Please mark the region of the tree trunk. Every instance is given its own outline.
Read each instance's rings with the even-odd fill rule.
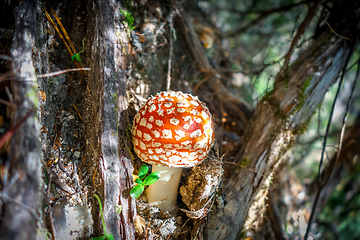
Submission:
[[[12,84],[14,102],[17,106],[13,119],[14,125],[22,119],[30,112],[30,114],[20,126],[15,133],[11,140],[11,150],[10,157],[5,163],[5,175],[3,175],[2,186],[1,199],[4,203],[2,207],[3,211],[0,232],[0,239],[34,239],[36,235],[38,217],[37,212],[39,206],[40,194],[41,173],[40,168],[40,150],[38,120],[36,114],[39,102],[37,91],[37,84],[32,59],[32,50],[35,40],[35,10],[35,1],[30,0],[20,2],[19,6],[15,9],[16,21],[13,41],[11,49],[12,59],[12,69],[15,79]]]
[[[307,51],[301,54],[275,85],[274,90],[263,98],[256,107],[254,114],[246,128],[243,146],[236,156],[236,164],[244,161],[251,162],[247,166],[256,171],[251,171],[242,168],[233,171],[227,179],[223,187],[225,206],[224,211],[219,211],[211,217],[208,227],[208,233],[209,239],[238,239],[248,214],[250,218],[257,218],[258,211],[254,207],[254,212],[248,212],[256,196],[264,201],[270,179],[285,152],[291,147],[292,139],[306,124],[323,99],[325,94],[329,88],[336,80],[343,68],[350,51],[350,47],[346,39],[334,37],[331,33],[325,32],[314,41]],[[263,206],[263,202],[258,205]]]
[[[131,172],[133,168],[131,159],[123,144],[127,141],[126,137],[128,121],[128,97],[126,91],[126,75],[128,64],[128,41],[126,33],[120,24],[119,3],[112,0],[106,1],[97,0],[87,4],[88,10],[88,29],[87,38],[90,42],[91,50],[86,57],[91,60],[88,65],[92,70],[87,79],[88,84],[91,94],[89,98],[91,106],[86,114],[85,125],[90,139],[87,148],[95,150],[90,158],[97,166],[101,174],[101,180],[97,181],[98,185],[93,188],[103,197],[104,216],[109,234],[112,233],[115,239],[135,239],[134,223],[136,214],[135,199],[131,198],[129,193],[133,183]],[[123,207],[120,214],[116,212],[116,207]],[[98,218],[97,227],[102,225]],[[94,212],[94,216],[99,215]]]
[[[224,128],[222,121],[225,112],[230,123],[235,123],[234,132],[243,138],[234,158],[234,164],[246,163],[247,168],[228,168],[222,190],[225,205],[223,209],[212,212],[204,232],[208,239],[238,239],[245,222],[259,221],[259,212],[264,206],[270,181],[285,152],[290,148],[294,138],[304,130],[314,112],[320,105],[324,96],[345,66],[347,57],[352,53],[349,41],[324,29],[319,29],[309,48],[300,55],[294,63],[279,74],[273,90],[265,95],[254,111],[245,103],[230,93],[222,82],[225,77],[211,66],[191,21],[176,3],[169,0],[155,1],[160,10],[155,14],[162,14],[156,27],[164,26],[173,21],[175,32],[166,27],[163,34],[161,29],[152,36],[157,44],[159,33],[165,40],[177,35],[174,46],[169,46],[170,41],[165,41],[163,46],[156,45],[147,52],[136,54],[129,43],[128,33],[118,9],[124,7],[114,0],[94,0],[81,3],[80,7],[73,2],[63,1],[65,11],[74,11],[70,18],[74,23],[67,22],[68,29],[73,26],[72,33],[79,42],[86,36],[83,64],[92,69],[86,76],[74,75],[66,76],[66,80],[75,91],[60,102],[52,105],[56,110],[48,115],[70,113],[76,109],[80,124],[72,129],[81,128],[81,144],[85,149],[81,159],[73,162],[82,172],[81,176],[83,186],[79,191],[86,189],[87,197],[85,203],[91,202],[94,231],[78,238],[88,239],[91,235],[95,237],[103,234],[99,208],[93,197],[94,193],[100,196],[107,232],[113,234],[115,239],[135,239],[136,204],[129,194],[133,184],[132,173],[135,163],[131,155],[131,117],[140,101],[135,100],[160,91],[168,72],[164,70],[164,61],[167,66],[178,66],[169,72],[173,79],[172,90],[185,81],[184,75],[199,75],[204,79],[192,89],[189,83],[183,84],[184,89],[195,92],[209,107],[215,118],[220,120],[218,127]],[[3,209],[0,234],[2,239],[33,239],[36,232],[36,213],[39,203],[39,191],[41,182],[39,133],[36,118],[30,115],[12,138],[12,156],[8,165],[9,177],[4,180],[2,192]],[[15,124],[32,109],[37,109],[37,87],[31,56],[34,45],[35,1],[22,1],[16,11],[17,20],[12,49],[13,63],[12,69],[16,74],[13,89],[15,102],[18,106],[14,119]],[[63,140],[74,133],[62,130],[57,121],[42,116],[43,126],[49,129],[48,139],[43,139],[43,150],[47,167],[51,162],[53,146],[47,142],[61,142],[56,132],[63,133]],[[353,21],[351,17],[347,18],[348,8],[360,9],[357,1],[335,5],[337,18],[329,17],[328,21],[340,35],[352,37],[354,33],[336,24],[336,20]],[[52,47],[47,45],[46,23],[36,29],[43,34],[39,38],[46,47],[40,49],[46,54]],[[130,76],[131,70],[140,75],[139,92],[131,88],[135,78]],[[47,56],[37,65],[37,70],[48,71],[49,57]],[[145,15],[141,4],[137,3],[138,7],[133,14],[144,21]],[[276,225],[278,238],[286,238],[280,226],[273,222],[269,224]],[[72,64],[67,56],[59,65],[65,68]],[[278,218],[278,213],[269,207],[268,213],[274,219]],[[45,81],[39,81],[40,89],[50,89]],[[132,34],[131,45],[135,45],[136,34]],[[57,101],[55,94],[49,90],[47,94]],[[196,223],[204,228],[205,220]],[[40,23],[44,18],[41,12],[38,16]],[[274,199],[268,198],[269,205],[274,204]],[[65,83],[59,89],[67,87]],[[81,21],[74,21],[79,17]]]

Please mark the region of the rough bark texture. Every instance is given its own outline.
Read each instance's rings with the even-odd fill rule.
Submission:
[[[135,203],[135,199],[130,198],[128,189],[132,186],[132,163],[125,150],[120,148],[120,140],[125,137],[119,134],[125,131],[118,131],[126,129],[128,123],[126,119],[127,104],[126,87],[126,76],[127,58],[123,56],[127,50],[121,48],[120,42],[123,42],[126,47],[127,41],[126,33],[120,29],[119,13],[118,9],[120,6],[114,1],[111,0],[107,1],[95,1],[88,4],[89,20],[88,39],[92,46],[88,58],[92,60],[89,64],[93,71],[88,75],[88,85],[91,93],[89,97],[89,103],[92,104],[89,108],[88,121],[92,124],[86,126],[91,137],[88,145],[89,149],[95,149],[93,161],[98,161],[99,165],[98,168],[101,174],[101,187],[97,190],[103,198],[104,214],[108,233],[112,233],[115,239],[134,239],[135,235],[134,223],[136,212]],[[116,207],[122,205],[122,210],[119,215],[116,211]],[[115,32],[120,32],[118,37]],[[100,223],[98,218],[96,223]],[[97,231],[101,234],[101,229]]]
[[[322,100],[328,88],[334,83],[344,64],[349,51],[349,47],[344,39],[334,39],[330,33],[323,33],[291,66],[285,73],[281,80],[275,84],[275,89],[257,105],[254,115],[250,121],[244,135],[244,146],[238,153],[236,157],[236,163],[240,163],[245,160],[252,162],[248,167],[255,169],[257,173],[243,169],[235,170],[227,180],[223,187],[225,204],[225,209],[213,215],[208,226],[209,239],[237,239],[245,222],[249,210],[254,198],[267,178],[271,175],[282,156],[290,145],[294,130],[307,122]],[[308,88],[304,86],[309,79],[311,84]],[[302,110],[297,112],[297,108]]]
[[[278,237],[275,239],[287,239],[283,234],[285,224],[288,224],[289,220],[288,218],[291,213],[297,212],[301,209],[306,209],[305,205],[308,201],[313,202],[318,189],[318,176],[316,176],[310,184],[306,184],[290,174],[286,167],[287,167],[288,160],[280,166],[272,181],[273,185],[269,189],[267,204],[266,208],[267,214],[262,225],[255,231],[253,239],[264,239],[265,234],[271,234]],[[335,189],[341,181],[345,179],[346,174],[350,173],[356,169],[357,163],[356,158],[359,154],[360,145],[358,139],[360,128],[360,120],[358,115],[356,122],[352,125],[346,128],[345,134],[343,142],[343,146],[338,159],[337,158],[338,153],[336,151],[330,160],[325,162],[325,166],[323,171],[323,183],[328,182],[322,189],[321,194],[316,209],[316,213],[321,213]],[[335,224],[327,226],[338,239],[341,239]],[[289,236],[290,240],[296,237],[294,233]],[[325,225],[321,221],[316,220],[317,224]],[[354,196],[347,196],[347,199],[354,199]],[[355,194],[350,189],[350,194]],[[304,196],[299,197],[300,193]],[[300,237],[300,233],[296,234]],[[288,204],[289,201],[293,203]],[[291,188],[297,190],[291,190]],[[288,200],[292,198],[293,200]]]
[[[250,207],[254,205],[254,199],[264,199],[267,192],[266,182],[274,171],[282,156],[291,145],[293,137],[303,129],[323,99],[324,94],[335,81],[344,64],[349,51],[347,40],[337,37],[326,29],[319,31],[308,50],[302,53],[277,81],[274,90],[266,95],[259,103],[254,113],[245,103],[230,93],[223,84],[218,72],[212,68],[189,18],[183,12],[175,16],[174,11],[182,8],[171,1],[155,1],[163,15],[155,27],[167,26],[169,16],[174,15],[174,25],[177,36],[174,46],[173,64],[179,64],[178,69],[172,71],[173,77],[173,85],[177,84],[176,77],[182,77],[190,65],[192,69],[189,74],[199,74],[204,78],[193,90],[209,107],[221,124],[222,114],[226,113],[230,123],[235,122],[234,132],[242,137],[243,147],[238,151],[234,163],[239,164],[246,160],[248,167],[256,171],[240,168],[234,168],[226,173],[223,189],[225,208],[213,213],[204,234],[210,239],[238,239],[248,214]],[[131,146],[129,126],[129,97],[127,92],[132,90],[128,83],[127,69],[133,60],[145,56],[150,58],[138,62],[140,67],[132,69],[140,74],[139,81],[148,92],[140,97],[160,90],[161,81],[165,79],[163,65],[164,56],[169,57],[167,44],[150,48],[134,57],[129,49],[127,34],[121,23],[119,10],[120,4],[114,0],[94,0],[81,3],[84,10],[78,10],[72,17],[81,19],[82,23],[73,27],[75,31],[82,27],[86,38],[84,65],[91,68],[91,72],[82,81],[79,88],[73,86],[76,94],[83,96],[76,98],[82,117],[84,155],[81,164],[85,163],[81,169],[86,177],[82,176],[83,183],[88,191],[88,200],[93,200],[93,194],[97,193],[102,200],[107,231],[113,235],[115,239],[135,239],[134,225],[136,213],[135,200],[128,195],[133,182],[131,174],[134,165],[129,155]],[[16,133],[12,140],[12,158],[8,165],[10,171],[9,178],[5,179],[2,190],[3,213],[0,231],[0,239],[33,239],[36,232],[36,221],[30,210],[16,203],[21,203],[35,211],[39,202],[39,187],[40,183],[38,130],[36,126],[36,119],[31,115]],[[15,103],[19,105],[14,119],[15,123],[37,104],[37,88],[31,60],[32,49],[34,42],[34,1],[23,1],[17,10],[17,21],[12,50],[14,71],[18,80],[13,83]],[[350,136],[346,140],[341,158],[349,162],[358,151],[356,137]],[[94,237],[103,233],[97,202],[92,202]],[[335,19],[346,19],[347,13],[351,12],[348,6],[358,9],[359,3],[346,5],[341,1],[341,5],[334,7],[337,15]],[[206,223],[205,218],[192,229],[199,229],[199,238],[203,237],[203,230]],[[340,163],[330,162],[339,170],[334,173],[336,177],[341,175],[344,169]],[[58,106],[58,113],[66,112],[72,105],[69,100],[66,106]],[[277,236],[284,238],[281,225],[272,224],[278,229]],[[273,219],[279,218],[275,208],[268,208],[269,213],[273,215]],[[329,24],[342,30],[342,25],[338,26],[329,16]],[[164,28],[163,38],[169,38],[169,29]],[[64,0],[63,6],[66,10],[72,5]],[[139,16],[145,12],[146,7],[141,5]],[[337,32],[342,35],[352,35],[349,31]],[[68,55],[65,66],[71,65]],[[116,210],[119,206],[123,207],[121,213]],[[78,93],[82,86],[85,93]],[[150,79],[152,84],[143,83]],[[42,66],[47,66],[48,58]],[[74,81],[70,81],[69,85],[75,85]],[[45,36],[42,43],[48,42]],[[42,34],[46,32],[42,25]],[[50,50],[41,48],[44,52]],[[353,26],[349,29],[357,29]]]
[[[37,226],[37,209],[39,205],[41,176],[40,165],[40,151],[38,121],[36,115],[36,110],[38,106],[37,85],[32,59],[32,50],[35,40],[34,32],[35,26],[35,1],[31,0],[29,1],[21,1],[19,5],[15,10],[16,22],[13,43],[11,48],[11,52],[13,60],[12,65],[12,70],[15,74],[15,79],[12,83],[14,98],[14,102],[18,105],[13,119],[15,123],[19,122],[32,108],[32,113],[25,121],[16,132],[11,141],[11,153],[6,166],[8,172],[3,179],[2,199],[5,203],[2,207],[4,210],[1,223],[0,234],[0,239],[34,239],[36,234]]]

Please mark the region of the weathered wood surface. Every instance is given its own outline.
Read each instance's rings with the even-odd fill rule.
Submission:
[[[346,40],[336,37],[327,31],[316,39],[307,51],[303,53],[276,84],[274,90],[259,103],[252,118],[248,120],[252,113],[238,99],[231,95],[215,76],[209,79],[207,86],[220,99],[224,101],[225,112],[231,111],[240,119],[239,132],[245,131],[243,148],[239,150],[234,162],[241,163],[245,158],[251,161],[249,168],[256,169],[258,173],[244,169],[233,169],[223,187],[225,208],[213,215],[206,230],[209,239],[234,239],[238,238],[255,196],[278,164],[282,155],[290,145],[294,131],[305,124],[319,105],[328,88],[333,84],[342,68],[349,50]],[[129,60],[122,48],[127,46],[126,34],[121,28],[119,18],[118,3],[113,0],[88,2],[86,11],[88,26],[86,38],[87,49],[85,53],[87,66],[92,68],[86,79],[89,89],[86,110],[83,114],[85,129],[88,133],[86,147],[89,161],[101,175],[101,179],[93,190],[99,194],[102,199],[107,230],[114,235],[115,239],[135,239],[134,220],[136,213],[135,200],[129,197],[129,190],[132,184],[132,164],[125,148],[120,141],[126,137],[128,98],[126,92],[126,70]],[[36,210],[39,198],[38,192],[40,183],[38,131],[36,127],[36,118],[30,117],[13,138],[13,156],[11,162],[12,171],[9,177],[18,175],[14,184],[9,189],[8,195],[16,201]],[[16,76],[20,79],[26,78],[26,82],[14,81],[15,100],[19,107],[16,113],[15,122],[25,115],[27,110],[34,107],[37,96],[36,81],[31,62],[31,49],[33,44],[34,12],[34,1],[23,1],[17,11],[18,20],[12,52],[14,59],[13,70],[19,70]],[[36,222],[29,210],[20,205],[6,201],[3,216],[8,221],[1,223],[0,238],[9,239],[32,239],[36,231]],[[190,46],[194,61],[200,69],[211,69],[194,30],[185,15],[176,17],[176,30],[184,36],[183,40]],[[97,204],[93,204],[93,209],[95,233],[102,233]],[[115,210],[120,204],[123,209],[119,215]],[[310,86],[304,91],[303,87],[310,78]],[[34,96],[26,94],[35,90]]]
[[[110,0],[103,1],[95,0],[88,4],[88,34],[87,38],[91,45],[91,50],[87,57],[88,61],[88,65],[92,70],[88,76],[87,82],[91,93],[89,97],[91,99],[89,109],[89,122],[97,122],[90,126],[86,126],[91,136],[88,143],[88,148],[95,150],[93,161],[98,161],[98,168],[101,174],[101,184],[104,189],[97,189],[98,193],[103,197],[104,215],[108,233],[112,233],[115,239],[134,239],[135,235],[134,222],[136,213],[135,200],[130,197],[128,189],[132,186],[132,166],[131,159],[126,156],[126,151],[120,148],[120,138],[125,137],[120,135],[119,129],[125,129],[128,123],[125,118],[127,107],[126,84],[126,57],[122,57],[125,51],[122,51],[120,41],[123,41],[125,46],[127,44],[126,33],[120,29],[119,12],[119,5],[116,1]],[[122,205],[122,210],[119,215],[116,211],[116,207]],[[121,39],[116,35],[117,31],[125,39]]]
[[[274,170],[289,146],[295,130],[302,127],[309,119],[319,105],[328,89],[336,80],[343,67],[349,52],[349,46],[344,38],[334,42],[331,33],[325,32],[298,58],[284,74],[280,81],[275,84],[275,89],[257,105],[255,112],[248,125],[244,137],[244,145],[237,154],[235,163],[240,163],[244,160],[250,160],[249,168],[255,169],[256,173],[242,168],[234,171],[224,184],[223,191],[226,204],[224,209],[218,212],[211,217],[208,227],[208,233],[209,239],[238,239],[254,198],[262,187],[265,181]],[[303,93],[303,86],[311,79],[310,85]],[[296,107],[299,103],[302,110],[297,112]]]
[[[34,32],[35,26],[35,0],[28,0],[26,1],[20,1],[19,5],[15,10],[16,21],[13,41],[11,49],[12,63],[12,71],[15,77],[12,81],[12,88],[14,96],[14,103],[18,106],[14,112],[13,120],[13,124],[18,122],[32,109],[32,113],[22,124],[11,139],[11,151],[10,156],[5,164],[6,174],[3,175],[1,197],[4,204],[2,207],[3,211],[1,219],[0,235],[0,239],[34,239],[37,231],[37,211],[39,206],[40,194],[41,173],[40,168],[40,148],[38,122],[36,114],[36,110],[38,106],[37,84],[32,59],[32,50],[35,40]]]

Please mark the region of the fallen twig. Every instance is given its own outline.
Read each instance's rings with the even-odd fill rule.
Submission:
[[[6,132],[0,139],[0,148],[12,137],[15,132],[20,126],[28,117],[32,112],[33,111],[32,109],[17,123],[16,124],[16,125]]]
[[[67,69],[54,72],[43,74],[39,74],[35,76],[38,78],[43,78],[55,76],[69,72],[80,71],[89,71],[92,69],[90,68],[74,68],[70,69]]]

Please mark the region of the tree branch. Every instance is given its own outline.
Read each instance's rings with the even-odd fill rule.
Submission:
[[[310,217],[308,223],[304,239],[306,240],[311,229],[311,225],[313,218],[315,214],[316,206],[320,196],[322,188],[326,185],[334,168],[330,169],[330,176],[326,179],[323,178],[322,167],[328,134],[329,132],[333,114],[334,112],[336,102],[343,82],[346,71],[346,67],[350,60],[350,58],[354,49],[357,38],[357,33],[354,38],[349,52],[342,70],[342,75],[339,82],[337,91],[334,99],[329,118],[324,139],[322,151],[320,160],[319,164],[318,177],[318,186],[317,192],[312,209]],[[359,67],[352,87],[352,91],[349,97],[347,104],[346,110],[344,114],[339,142],[339,147],[338,154],[336,155],[335,164],[339,160],[340,152],[341,152],[344,134],[345,128],[346,118],[350,103],[352,95],[354,90],[355,84],[359,74]]]
[[[280,12],[284,12],[289,10],[297,6],[307,3],[313,2],[315,0],[307,0],[297,3],[295,3],[268,10],[255,10],[241,11],[234,9],[227,9],[225,10],[231,12],[236,13],[241,15],[250,14],[260,14],[255,19],[239,29],[226,33],[226,37],[233,37],[245,31],[251,27],[255,25],[271,14],[273,13]]]
[[[261,173],[250,172],[245,169],[237,169],[228,172],[228,177],[223,187],[224,197],[226,204],[224,210],[212,215],[208,227],[208,234],[210,239],[237,239],[240,233],[254,198],[265,182],[280,162],[282,156],[286,151],[297,128],[308,121],[319,105],[328,89],[336,80],[339,73],[342,69],[349,52],[349,48],[341,43],[345,40],[341,39],[334,43],[331,39],[331,33],[325,33],[314,41],[307,51],[303,52],[285,73],[288,81],[280,81],[276,83],[273,91],[264,96],[263,100],[259,102],[245,132],[243,139],[244,144],[236,156],[236,163],[240,163],[244,160],[250,163],[247,167]],[[310,85],[306,88],[302,87],[310,80]],[[297,104],[301,110],[296,110]],[[302,101],[298,102],[301,94]],[[290,115],[294,116],[289,120]]]
[[[304,32],[306,28],[309,24],[314,16],[322,0],[318,0],[318,1],[313,4],[313,5],[309,10],[304,20],[299,27],[297,33],[293,39],[291,43],[290,47],[286,55],[285,56],[285,61],[278,74],[275,80],[275,83],[280,80],[290,61],[290,58],[297,44],[297,43],[301,36]]]
[[[278,12],[282,12],[287,11],[297,6],[302,5],[306,3],[314,2],[316,0],[306,0],[296,3],[294,3],[283,6],[277,7],[272,9],[264,10],[251,10],[253,9],[243,11],[235,9],[216,8],[214,10],[226,11],[234,13],[241,15],[252,14],[257,14],[269,16],[267,15]]]

